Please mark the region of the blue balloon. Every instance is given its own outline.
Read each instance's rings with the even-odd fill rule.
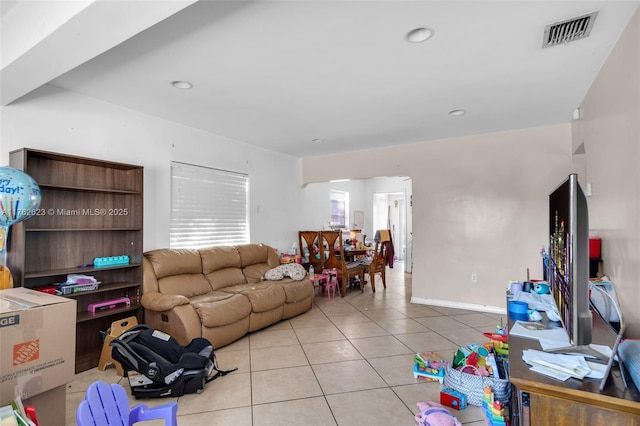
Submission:
[[[31,217],[37,210],[41,201],[41,191],[35,180],[27,174],[21,171],[11,167],[0,167],[0,226],[6,229],[10,226]]]

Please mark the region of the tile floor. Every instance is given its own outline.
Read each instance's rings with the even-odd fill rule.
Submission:
[[[220,369],[239,367],[237,371],[209,383],[201,394],[193,394],[171,399],[130,400],[132,405],[143,401],[150,406],[178,400],[178,421],[180,426],[201,425],[303,425],[414,425],[418,401],[439,401],[440,383],[413,379],[413,357],[416,352],[433,351],[448,359],[458,346],[486,341],[481,332],[494,330],[502,315],[411,304],[411,274],[404,274],[401,262],[387,272],[387,290],[383,289],[379,277],[377,293],[373,293],[367,284],[364,293],[351,288],[345,298],[317,296],[315,306],[306,313],[251,334],[216,351]],[[127,387],[126,380],[116,375],[111,365],[106,371],[91,370],[78,374],[67,390],[67,425],[75,425],[75,409],[84,396],[87,386],[95,380],[120,383]],[[486,421],[479,407],[469,406],[464,411],[450,410],[464,425],[485,425]],[[158,421],[144,424],[163,424]]]

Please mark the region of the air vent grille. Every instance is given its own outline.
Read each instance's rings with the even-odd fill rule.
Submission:
[[[585,38],[590,34],[594,22],[597,16],[598,12],[596,11],[591,13],[566,20],[547,25],[545,28],[543,43],[542,47],[544,48],[558,45]]]

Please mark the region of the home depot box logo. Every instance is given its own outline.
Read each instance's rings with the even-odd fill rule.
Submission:
[[[39,359],[40,355],[40,349],[39,338],[31,341],[21,343],[14,345],[13,350],[13,366],[15,366]]]

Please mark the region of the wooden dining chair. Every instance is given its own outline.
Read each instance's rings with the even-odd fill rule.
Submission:
[[[362,263],[365,268],[365,273],[369,275],[373,292],[375,292],[375,274],[380,274],[381,276],[384,288],[386,289],[386,272],[388,248],[391,243],[391,235],[390,230],[378,230],[376,234],[374,250],[371,258],[364,261]]]
[[[340,289],[342,298],[346,295],[346,287],[348,281],[356,276],[360,278],[360,288],[363,292],[365,267],[358,262],[346,262],[345,259],[342,237],[342,231],[337,231],[320,231],[320,243],[321,258],[324,259],[324,269],[331,269],[335,268],[338,272],[338,276],[340,283]]]
[[[315,273],[320,273],[323,269],[323,258],[321,257],[320,246],[320,231],[298,231],[300,254],[304,260],[305,254],[305,247],[308,251],[308,260],[309,266],[313,266]]]

